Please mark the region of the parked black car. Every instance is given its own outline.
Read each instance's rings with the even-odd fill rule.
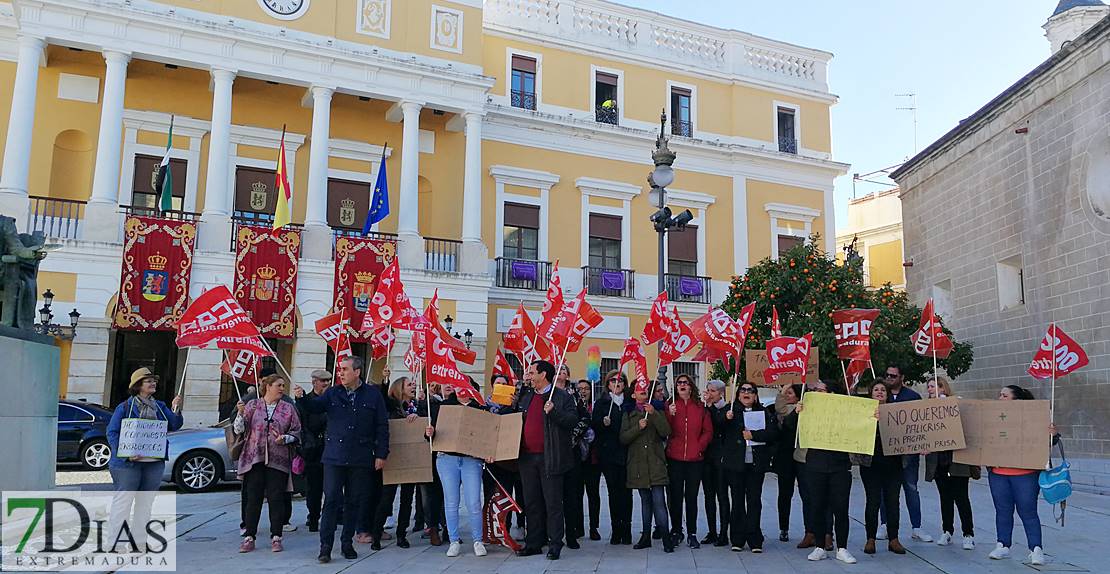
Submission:
[[[60,400],[58,406],[57,462],[81,462],[84,467],[90,470],[99,470],[106,469],[110,460],[111,454],[106,435],[106,429],[113,412],[102,405],[77,401]]]

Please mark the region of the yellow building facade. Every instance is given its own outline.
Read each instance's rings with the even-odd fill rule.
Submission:
[[[872,193],[850,200],[845,225],[836,233],[837,257],[843,260],[845,248],[851,245],[864,260],[865,283],[872,288],[878,288],[888,283],[896,289],[904,290],[906,285],[905,274],[901,200],[898,188]]]
[[[66,343],[63,390],[66,397],[108,403],[119,399],[125,371],[148,363],[187,388],[190,422],[212,422],[229,392],[219,376],[220,352],[200,350],[178,351],[167,333],[118,332],[110,321],[119,288],[123,216],[151,207],[150,161],[162,159],[172,119],[175,210],[199,223],[190,294],[233,281],[231,237],[238,221],[266,221],[273,209],[251,209],[244,186],[272,176],[283,129],[295,222],[303,226],[295,338],[274,341],[278,355],[300,383],[311,370],[330,364],[330,356],[311,326],[332,307],[334,239],[358,231],[382,154],[386,157],[391,215],[375,227],[376,236],[396,241],[403,281],[418,306],[439,289],[441,317],[452,316],[452,331],[469,334],[479,359],[465,371],[482,381],[518,304],[538,314],[555,261],[568,299],[584,287],[606,320],[583,346],[599,345],[608,367],[620,354],[624,339],[641,333],[658,283],[658,239],[648,218],[658,209],[648,200],[651,153],[661,127],[677,157],[666,204],[693,213],[690,228],[667,239],[664,258],[667,289],[685,318],[692,319],[726,296],[730,279],[750,265],[819,232],[827,250],[834,247],[833,180],[848,167],[833,160],[827,70],[832,54],[600,0],[108,0],[17,0],[0,4],[0,108],[0,154],[0,213],[15,218],[22,231],[41,231],[63,247],[43,262],[39,290],[53,289],[56,309],[78,308],[82,316],[75,340]],[[402,332],[389,363],[397,375],[407,345]],[[584,353],[568,360],[575,379],[584,372]],[[704,367],[684,362],[678,369],[700,375]]]

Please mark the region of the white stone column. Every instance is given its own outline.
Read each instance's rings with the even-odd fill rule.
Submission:
[[[130,58],[130,53],[105,49],[103,53],[106,64],[106,70],[101,108],[100,124],[91,196],[87,206],[83,238],[92,241],[113,242],[118,241],[120,234],[119,196],[122,144],[122,126],[127,68]]]
[[[213,96],[212,115],[205,189],[205,198],[198,238],[199,249],[207,251],[225,251],[229,249],[231,238],[230,216],[232,212],[232,194],[229,188],[230,176],[229,172],[231,119],[234,81],[237,73],[231,70],[215,68],[211,70]]]
[[[334,88],[314,85],[311,89],[313,104],[313,115],[311,139],[304,239],[302,256],[309,259],[324,260],[330,258],[331,248],[331,230],[327,222],[327,193],[330,139],[330,111]]]
[[[403,268],[416,269],[424,269],[424,250],[423,239],[420,235],[418,226],[419,192],[418,188],[419,168],[419,118],[422,107],[421,103],[405,101],[400,104],[403,115],[403,136],[401,162],[400,195],[398,210],[398,249],[399,263]]]
[[[464,115],[466,140],[465,153],[463,206],[462,237],[462,247],[460,271],[464,273],[483,274],[488,271],[488,252],[481,236],[482,208],[482,130],[483,114],[467,111]]]
[[[36,102],[38,73],[46,43],[44,39],[28,36],[19,36],[18,58],[2,168],[0,172],[0,213],[15,218],[19,231],[25,231],[29,206],[28,193],[28,181]]]

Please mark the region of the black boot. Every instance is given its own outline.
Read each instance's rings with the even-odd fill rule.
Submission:
[[[651,538],[655,540],[661,540],[663,536],[663,533],[661,529],[657,526],[658,527],[655,527],[651,535]]]
[[[717,540],[717,536],[715,532],[709,532],[699,543],[706,545],[711,545],[715,544]]]
[[[609,542],[610,545],[619,545],[621,542],[623,527],[618,523],[612,523],[612,533]]]
[[[727,530],[723,530],[718,535],[714,543],[714,547],[727,547],[729,544],[729,538]]]
[[[675,549],[675,538],[673,534],[668,533],[664,533],[662,537],[662,541],[663,547],[665,553],[673,553]]]
[[[633,547],[633,549],[637,550],[649,548],[652,546],[652,538],[649,532],[643,531],[639,540]]]
[[[624,522],[622,528],[621,545],[632,545],[632,528],[630,522]]]

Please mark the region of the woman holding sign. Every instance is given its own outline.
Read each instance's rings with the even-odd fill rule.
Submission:
[[[979,480],[981,473],[980,467],[953,462],[953,456],[951,451],[927,453],[925,457],[926,465],[925,480],[935,482],[939,494],[942,520],[942,532],[936,542],[943,547],[953,543],[955,513],[958,509],[963,537],[963,550],[975,550],[973,512],[969,496],[969,479]],[[943,377],[928,380],[928,398],[945,398],[953,395],[947,379]]]
[[[111,540],[118,540],[115,535],[125,519],[130,519],[136,491],[158,491],[163,476],[168,443],[164,434],[180,429],[184,423],[180,413],[182,400],[180,396],[175,397],[170,407],[153,398],[160,378],[144,366],[132,373],[128,390],[130,397],[116,407],[106,431],[112,456],[109,462],[109,470],[116,493],[113,500],[110,521]],[[141,550],[153,499],[140,498],[134,506],[134,519],[128,523]],[[162,436],[156,443],[146,443],[147,450],[160,451],[160,455],[155,452],[138,453],[142,444],[134,439],[137,428],[148,426],[159,427],[154,431]],[[163,424],[151,422],[160,420]]]
[[[903,464],[902,455],[884,455],[882,442],[878,429],[876,429],[874,454],[870,458],[870,462],[860,465],[860,473],[865,489],[866,500],[865,513],[865,526],[867,540],[863,552],[867,554],[875,554],[880,505],[884,505],[887,509],[888,550],[896,554],[905,554],[906,550],[898,538],[899,527],[900,497]],[[883,381],[875,381],[870,390],[870,397],[884,404],[890,401],[890,389]]]
[[[392,484],[383,486],[381,498],[375,512],[374,520],[371,526],[371,550],[381,550],[381,543],[387,517],[392,510],[394,501],[399,487],[401,495],[399,510],[396,526],[396,547],[401,548],[410,548],[407,536],[417,484]],[[385,401],[389,419],[406,420],[408,424],[416,424],[425,413],[416,400],[417,384],[415,379],[403,376],[396,379],[390,384]],[[416,429],[420,427],[409,427]]]
[[[264,498],[268,505],[272,552],[281,552],[283,527],[289,520],[285,498],[291,490],[291,470],[294,453],[292,445],[300,439],[301,425],[296,406],[282,399],[288,382],[280,375],[270,374],[259,383],[260,398],[237,404],[238,414],[233,423],[233,433],[244,436],[244,446],[238,461],[237,472],[243,483],[243,491],[246,501],[244,537],[240,547],[242,553],[253,552]]]
[[[732,501],[730,523],[732,552],[741,552],[746,542],[753,553],[761,553],[764,539],[760,524],[762,507],[761,498],[765,473],[770,470],[773,446],[778,437],[779,427],[774,409],[766,409],[759,400],[757,387],[750,383],[741,383],[735,400],[727,410],[722,411],[724,420],[717,423],[723,430],[722,447],[720,451],[720,463],[725,471]]]

